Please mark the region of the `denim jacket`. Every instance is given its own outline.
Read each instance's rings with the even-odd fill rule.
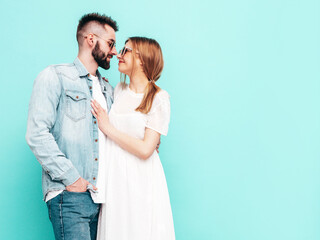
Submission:
[[[42,167],[42,185],[44,198],[49,191],[56,190],[64,190],[65,187],[75,182],[80,176],[95,185],[97,180],[99,160],[99,151],[98,124],[91,112],[91,108],[90,101],[92,97],[92,80],[88,79],[89,73],[77,57],[72,64],[51,65],[46,68],[39,74],[34,83],[31,99],[29,105],[26,139],[28,144]],[[113,101],[113,88],[108,82],[103,80],[97,70],[97,75],[100,81],[102,92],[106,99],[107,105],[109,111]],[[88,189],[93,188],[90,185]]]

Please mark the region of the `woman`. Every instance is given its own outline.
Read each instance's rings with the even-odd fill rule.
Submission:
[[[161,48],[155,40],[141,37],[132,37],[127,40],[125,46],[119,53],[117,57],[119,61],[119,71],[130,78],[130,84],[120,83],[116,86],[114,94],[114,103],[108,115],[105,111],[96,101],[92,101],[92,113],[97,119],[100,130],[107,136],[107,151],[106,204],[102,205],[99,221],[98,234],[98,239],[117,240],[175,240],[170,202],[164,172],[158,155],[155,149],[160,139],[160,135],[167,135],[170,116],[170,105],[168,93],[158,87],[155,83],[160,77],[163,67],[163,60]]]

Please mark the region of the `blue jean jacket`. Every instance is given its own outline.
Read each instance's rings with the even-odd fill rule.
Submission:
[[[95,185],[98,177],[99,154],[98,125],[96,119],[92,116],[90,101],[92,97],[92,80],[88,79],[89,73],[77,57],[72,64],[51,65],[44,69],[35,80],[29,107],[26,138],[28,144],[42,167],[42,185],[44,198],[49,191],[56,190],[64,190],[65,187],[75,182],[80,176]],[[106,99],[109,111],[113,101],[113,89],[111,85],[102,79],[98,71],[97,71],[102,91]]]

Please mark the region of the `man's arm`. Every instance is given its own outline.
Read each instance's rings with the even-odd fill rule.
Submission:
[[[159,149],[161,142],[161,137],[160,135],[159,141],[156,147],[157,154],[158,152],[159,154]]]
[[[59,103],[61,92],[61,84],[53,67],[48,67],[39,74],[34,83],[31,99],[29,105],[29,109],[27,127],[26,140],[31,149],[44,170],[49,174],[52,180],[56,181],[60,181],[66,186],[70,185],[76,182],[80,177],[78,172],[70,160],[66,158],[64,154],[60,150],[53,136],[50,132],[51,129],[55,123],[57,114],[57,107]]]

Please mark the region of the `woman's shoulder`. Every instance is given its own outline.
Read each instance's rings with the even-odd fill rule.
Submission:
[[[168,101],[170,100],[170,96],[168,92],[166,90],[162,89],[160,89],[158,93],[155,96],[155,101],[161,101],[159,102]]]
[[[115,97],[124,90],[127,86],[127,84],[122,82],[119,82],[114,89],[114,95]]]
[[[151,113],[160,109],[164,107],[165,106],[170,107],[170,96],[168,92],[166,90],[160,89],[156,95],[155,95],[150,112],[152,112]]]
[[[121,90],[125,88],[127,87],[125,86],[129,85],[123,82],[120,82],[116,85],[115,90],[117,89],[118,90],[122,89]]]

